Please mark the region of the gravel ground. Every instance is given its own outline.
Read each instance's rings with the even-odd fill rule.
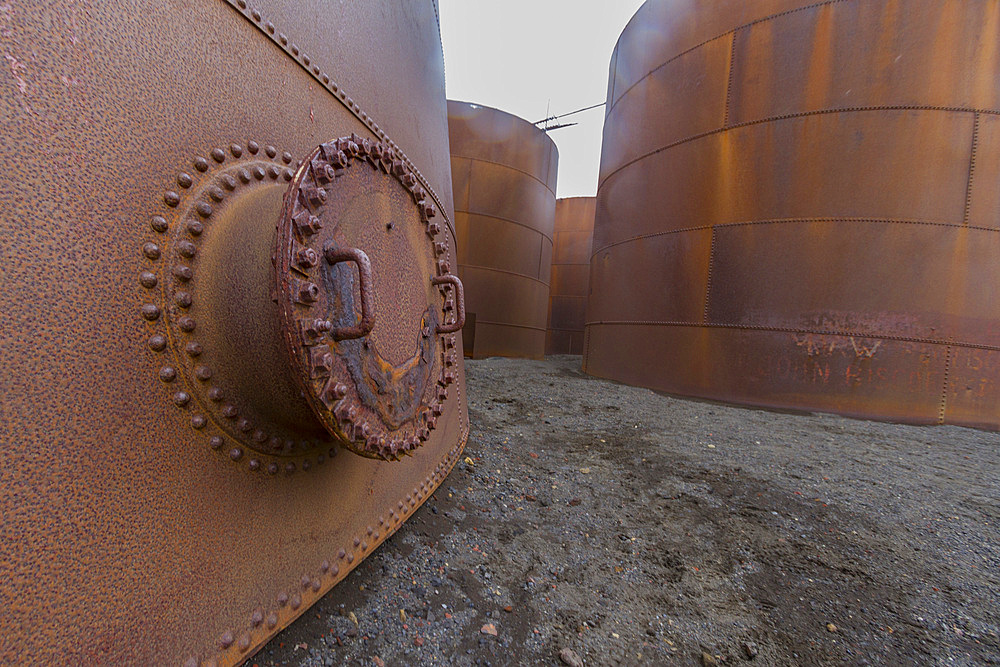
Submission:
[[[773,665],[1000,665],[1000,435],[955,427],[915,427],[853,420],[827,415],[792,415],[675,398],[582,375],[579,357],[561,356],[540,362],[497,358],[467,363],[472,430],[464,459],[427,503],[342,583],[251,659],[254,665],[545,665],[582,664]]]

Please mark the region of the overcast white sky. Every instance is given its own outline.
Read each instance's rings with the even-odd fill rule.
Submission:
[[[619,34],[644,0],[440,0],[441,27],[445,59],[447,97],[502,109],[533,122],[550,115],[555,115],[605,101],[610,57]],[[565,122],[580,122],[577,126],[555,130],[550,133],[559,148],[558,197],[596,195],[604,107],[570,117]]]

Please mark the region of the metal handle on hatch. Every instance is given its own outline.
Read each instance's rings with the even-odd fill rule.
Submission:
[[[461,330],[465,323],[464,287],[461,281],[456,275],[450,274],[446,274],[441,276],[432,278],[432,284],[437,285],[451,284],[456,292],[457,311],[455,321],[451,324],[439,324],[436,331],[440,334],[453,333]]]
[[[336,340],[358,339],[368,335],[373,329],[375,317],[375,303],[374,286],[371,263],[369,258],[362,250],[355,248],[341,248],[328,246],[324,250],[324,256],[331,265],[346,261],[353,262],[358,267],[359,285],[361,300],[361,319],[355,326],[332,328],[329,335]]]

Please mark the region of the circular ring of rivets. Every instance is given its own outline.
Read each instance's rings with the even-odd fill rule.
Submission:
[[[292,156],[269,145],[263,146],[252,140],[245,145],[234,143],[227,149],[213,148],[206,157],[196,156],[189,170],[181,171],[162,197],[163,212],[152,215],[148,224],[155,235],[143,244],[141,251],[145,264],[138,275],[145,297],[139,312],[152,330],[146,344],[152,352],[166,356],[157,372],[159,379],[168,390],[171,402],[179,409],[190,412],[190,427],[205,434],[208,445],[238,463],[245,463],[250,470],[275,474],[306,470],[336,455],[337,449],[328,443],[294,440],[268,432],[265,425],[243,415],[237,407],[227,401],[226,390],[212,382],[214,369],[204,362],[205,349],[198,336],[196,295],[190,286],[195,276],[199,246],[211,230],[213,212],[227,199],[257,185],[285,183],[292,179]]]
[[[352,451],[366,457],[395,461],[417,449],[435,427],[448,397],[448,388],[456,379],[457,352],[455,335],[437,333],[437,315],[421,324],[422,339],[438,339],[432,348],[441,351],[431,356],[430,365],[439,369],[425,382],[418,406],[403,425],[390,426],[363,400],[349,369],[339,362],[340,352],[329,344],[333,322],[318,316],[312,307],[321,293],[323,257],[330,259],[330,248],[317,247],[328,190],[337,187],[336,180],[352,169],[370,168],[396,181],[410,195],[424,228],[436,277],[451,274],[447,243],[437,239],[442,227],[432,219],[438,214],[416,176],[389,145],[353,135],[322,144],[305,160],[293,176],[279,229],[274,263],[286,336],[294,363],[298,363],[305,395],[317,416],[330,432],[338,435]],[[455,300],[444,284],[436,289],[442,299],[442,318],[455,311]]]

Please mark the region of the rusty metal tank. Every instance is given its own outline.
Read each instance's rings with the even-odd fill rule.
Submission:
[[[466,356],[478,358],[493,356],[540,358],[544,357],[552,249],[558,152],[548,135],[527,121],[497,109],[474,104],[448,100],[448,115],[458,252],[458,275],[466,286],[467,318],[463,334]]]
[[[981,0],[828,0],[707,0],[701,3],[649,0],[627,25],[612,56],[598,193],[585,357],[586,372],[674,393],[770,407],[828,411],[861,417],[916,423],[950,423],[995,429],[1000,427],[1000,166],[1000,3]]]
[[[349,573],[427,499],[455,463],[468,434],[461,347],[462,287],[454,273],[454,232],[442,53],[433,0],[375,0],[363,3],[200,0],[182,3],[139,0],[134,3],[8,3],[0,8],[0,47],[4,51],[0,112],[0,350],[0,600],[0,664],[239,664]]]
[[[558,199],[556,203],[550,288],[548,328],[546,335],[546,354],[566,354],[581,355],[583,350],[586,302],[588,293],[590,261],[596,201],[596,197],[573,197]]]

